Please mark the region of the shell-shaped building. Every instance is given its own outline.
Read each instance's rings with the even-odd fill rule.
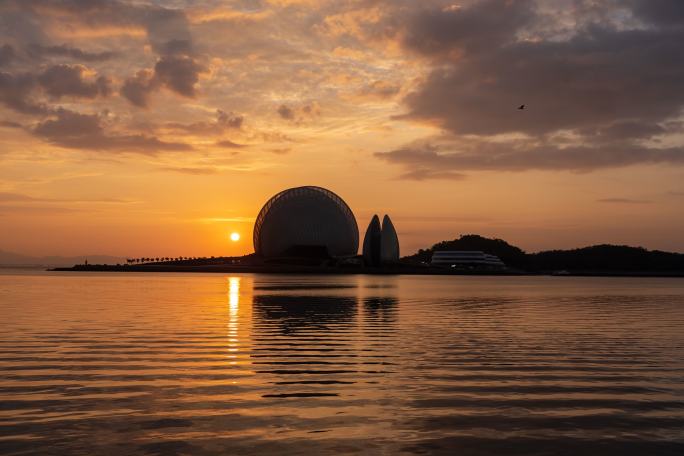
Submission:
[[[350,208],[339,196],[324,188],[313,186],[305,186],[284,190],[268,200],[259,213],[254,226],[253,238],[255,253],[265,257],[287,256],[301,249],[315,249],[326,251],[329,256],[338,257],[356,255],[358,251],[359,237],[357,222]]]
[[[380,265],[381,245],[381,238],[382,232],[379,217],[375,214],[371,220],[364,236],[363,249],[362,253],[365,264],[370,265]]]
[[[399,250],[399,242],[397,234],[393,224],[388,215],[384,215],[382,224],[380,250],[380,263],[389,263],[398,261],[400,253]]]
[[[388,215],[385,215],[381,226],[378,215],[374,215],[370,222],[365,234],[363,246],[363,256],[365,264],[371,266],[378,266],[385,264],[396,262],[399,260],[399,243],[397,234],[392,222]]]

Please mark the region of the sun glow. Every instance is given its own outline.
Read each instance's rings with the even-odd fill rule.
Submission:
[[[236,232],[234,232],[230,234],[230,237],[231,241],[236,242],[240,240],[240,234]]]

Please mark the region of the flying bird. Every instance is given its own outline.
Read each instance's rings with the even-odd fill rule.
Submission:
[[[517,109],[520,110],[524,110],[525,108],[525,104],[520,105]]]

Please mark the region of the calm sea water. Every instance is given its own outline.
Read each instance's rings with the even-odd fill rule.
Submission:
[[[684,280],[550,277],[284,276],[263,275],[15,273],[0,272],[0,454],[111,455],[139,454],[190,455],[217,454],[448,454],[471,455],[617,454],[622,455],[684,454]]]

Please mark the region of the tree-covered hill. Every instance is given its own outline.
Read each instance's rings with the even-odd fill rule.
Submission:
[[[565,270],[578,272],[603,271],[629,272],[640,271],[647,272],[684,271],[684,254],[650,250],[639,247],[606,244],[568,250],[555,250],[529,253],[500,239],[492,239],[468,233],[457,239],[440,242],[427,249],[421,249],[415,254],[403,258],[408,262],[429,262],[434,251],[455,250],[475,250],[498,256],[508,267],[535,272],[545,272]]]
[[[504,263],[510,267],[523,268],[526,264],[526,255],[524,251],[517,247],[511,245],[500,239],[491,239],[473,234],[466,234],[457,239],[440,242],[427,249],[421,249],[415,254],[403,258],[406,260],[414,262],[429,262],[434,251],[456,250],[463,251],[482,251],[489,254],[495,255],[501,259]]]

